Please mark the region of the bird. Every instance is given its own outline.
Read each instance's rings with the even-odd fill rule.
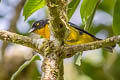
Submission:
[[[76,45],[88,43],[90,42],[102,40],[102,39],[96,37],[90,33],[80,28],[76,25],[70,22],[68,22],[69,26],[69,34],[65,40],[64,39],[64,44],[71,45]],[[34,33],[39,35],[44,38],[49,39],[50,39],[51,34],[50,33],[49,24],[49,20],[47,19],[45,20],[39,20],[33,23],[32,27],[29,31],[29,33],[34,32]],[[111,52],[113,51],[114,46],[109,46],[104,48]]]

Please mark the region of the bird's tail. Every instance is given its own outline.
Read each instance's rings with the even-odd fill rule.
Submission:
[[[103,48],[110,52],[113,53],[113,50],[115,46],[110,46]]]
[[[110,46],[104,47],[104,49],[112,53],[113,53],[113,48],[114,50],[115,44],[114,46]],[[96,38],[96,40],[101,40],[103,39]]]

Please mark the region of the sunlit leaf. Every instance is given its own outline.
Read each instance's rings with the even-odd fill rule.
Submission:
[[[113,31],[115,35],[119,35],[120,33],[120,0],[117,0],[114,8],[113,23],[113,28],[112,26],[113,30]]]
[[[75,64],[79,66],[81,65],[82,55],[83,52],[78,52],[76,56],[75,54],[76,57]]]
[[[80,0],[72,0],[72,2],[70,2],[69,6],[68,4],[68,18],[70,21],[70,19],[75,11],[80,2]]]
[[[40,60],[40,56],[37,54],[38,55],[34,55],[31,60],[27,61],[22,65],[21,65],[17,71],[13,74],[10,80],[14,80],[17,75],[20,74],[21,70],[22,72],[23,70],[24,69],[33,62],[37,60]]]
[[[83,0],[82,4],[81,5],[80,12],[83,24],[88,30],[92,22],[94,15],[94,14],[96,10],[96,8],[100,0]]]
[[[25,16],[25,20],[33,13],[39,9],[45,6],[45,0],[27,0],[27,1],[24,7],[23,16]]]

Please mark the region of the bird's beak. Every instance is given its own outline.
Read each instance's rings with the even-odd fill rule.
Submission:
[[[29,33],[33,32],[35,29],[36,28],[32,28],[27,32]]]

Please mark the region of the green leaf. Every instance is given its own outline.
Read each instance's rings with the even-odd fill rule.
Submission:
[[[120,0],[117,0],[114,8],[113,23],[113,26],[112,26],[114,34],[117,35],[119,35],[120,33]]]
[[[23,71],[24,67],[25,68],[33,62],[37,60],[40,60],[40,56],[37,54],[33,56],[31,60],[27,61],[22,65],[21,65],[17,71],[13,74],[10,80],[14,80],[17,75],[22,71]]]
[[[23,16],[25,16],[25,20],[33,13],[39,9],[45,6],[45,0],[27,0],[27,1],[24,7]]]
[[[82,4],[81,5],[80,12],[83,24],[87,30],[88,30],[91,25],[93,19],[96,9],[97,6],[100,0],[83,0]]]
[[[72,0],[68,6],[68,17],[69,21],[75,11],[80,2],[80,0]]]
[[[112,15],[113,9],[116,1],[114,0],[104,0],[100,3],[99,8],[100,9]]]
[[[79,52],[74,56],[76,57],[75,64],[79,66],[81,65],[82,55],[83,52]]]

